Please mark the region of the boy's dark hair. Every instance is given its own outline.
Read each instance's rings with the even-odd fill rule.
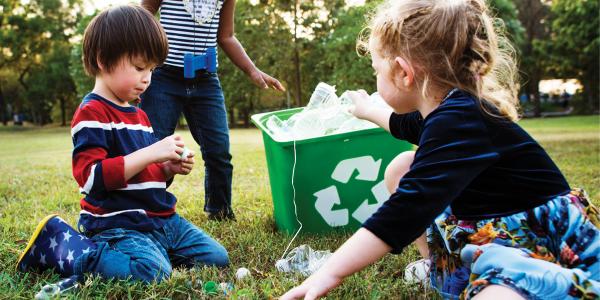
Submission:
[[[91,76],[97,76],[100,72],[99,63],[103,66],[105,72],[111,72],[120,59],[126,56],[131,58],[140,56],[147,61],[161,65],[168,55],[168,45],[167,38],[163,29],[157,20],[145,9],[137,5],[122,5],[105,10],[92,19],[85,31],[83,39],[83,62],[86,72]]]

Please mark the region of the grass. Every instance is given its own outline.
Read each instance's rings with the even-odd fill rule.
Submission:
[[[275,298],[301,281],[304,277],[279,273],[274,267],[275,261],[279,259],[291,236],[277,232],[273,219],[273,211],[262,139],[258,130],[232,130],[231,136],[234,171],[233,201],[238,222],[217,223],[207,220],[203,210],[203,169],[199,163],[191,175],[179,177],[170,189],[178,198],[178,212],[202,228],[222,243],[230,253],[231,267],[226,269],[204,268],[189,270],[176,270],[170,280],[149,286],[123,281],[107,281],[94,277],[87,278],[82,289],[67,296],[77,298],[100,298],[119,299],[126,298],[173,299],[204,298],[219,299],[225,296],[209,296],[203,293],[198,281],[234,282],[235,287],[230,296],[235,299]],[[59,276],[48,271],[42,274],[16,272],[14,268],[18,256],[38,221],[50,213],[58,213],[71,224],[75,224],[79,210],[77,186],[72,178],[70,156],[72,147],[68,128],[20,129],[0,126],[0,266],[0,299],[31,299],[43,285],[57,281]],[[595,204],[600,204],[600,122],[599,116],[524,120],[520,123],[543,145],[572,185],[586,188]],[[380,299],[401,298],[437,298],[431,293],[423,292],[417,287],[404,284],[400,279],[407,263],[417,259],[417,250],[411,246],[401,255],[389,255],[379,262],[348,278],[342,286],[330,294],[330,298]],[[293,245],[307,244],[318,250],[335,250],[350,234],[338,234],[325,236],[301,235]],[[233,279],[237,267],[248,267],[253,275],[252,279],[237,282]],[[188,131],[180,131],[186,141],[193,141]]]

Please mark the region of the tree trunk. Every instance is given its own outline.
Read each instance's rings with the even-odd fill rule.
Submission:
[[[294,11],[293,9],[294,17],[294,55],[295,77],[295,86],[296,106],[300,107],[302,98],[301,83],[300,59],[299,57],[298,42],[297,34],[298,18],[297,14],[298,12],[298,1],[296,0],[294,3]]]
[[[527,76],[527,81],[525,90],[529,99],[533,100],[534,110],[534,116],[538,118],[541,114],[541,101],[539,91],[539,83],[543,74],[541,73],[542,65],[538,58],[533,56],[535,55],[533,44],[535,39],[544,39],[546,34],[545,30],[547,26],[542,24],[542,20],[546,18],[548,14],[546,7],[542,0],[514,0],[518,10],[518,17],[526,32],[525,43],[522,50],[522,56],[524,59],[521,63],[520,68]],[[533,99],[529,98],[533,95]]]
[[[229,120],[230,128],[232,128],[236,127],[235,109],[232,107],[228,109]]]
[[[591,78],[583,78],[582,82],[584,86],[584,91],[583,95],[585,103],[585,107],[586,113],[592,114],[598,112],[598,104],[600,96],[598,92],[598,80]]]
[[[38,124],[38,116],[37,112],[33,109],[31,109],[30,112],[32,118],[32,122],[35,124]]]
[[[250,116],[249,109],[247,108],[245,108],[241,110],[241,112],[243,120],[244,128],[248,128],[249,126],[249,114]]]
[[[534,117],[540,117],[541,115],[541,102],[539,90],[540,75],[536,72],[534,70],[534,72],[530,74],[530,79],[528,83],[527,84],[527,92],[529,96],[533,96],[534,113]]]
[[[60,97],[61,115],[61,117],[62,121],[61,126],[66,126],[66,102],[65,97]]]
[[[595,113],[598,111],[600,103],[600,85],[599,87],[600,75],[599,70],[596,63],[588,65],[584,74],[585,78],[581,81],[584,86],[584,91],[590,113]]]
[[[0,117],[4,126],[7,126],[8,122],[6,114],[6,106],[4,98],[4,96],[1,84],[0,85]]]

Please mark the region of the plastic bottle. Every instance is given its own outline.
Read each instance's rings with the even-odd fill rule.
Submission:
[[[277,261],[275,267],[281,272],[297,272],[307,276],[312,274],[322,266],[332,254],[330,251],[322,251],[314,250],[307,245],[301,245],[291,250],[286,257]]]
[[[43,286],[41,290],[35,295],[35,300],[42,300],[54,298],[67,292],[77,289],[79,285],[78,281],[79,277],[78,275],[74,275],[70,277],[61,280],[56,283]]]
[[[326,83],[320,82],[316,87],[312,94],[308,104],[306,107],[308,109],[314,109],[336,105],[338,104],[338,99],[336,93],[335,87],[330,85]]]

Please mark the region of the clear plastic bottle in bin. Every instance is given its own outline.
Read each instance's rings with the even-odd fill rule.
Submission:
[[[333,106],[337,105],[338,101],[338,97],[337,96],[335,87],[330,85],[326,83],[320,82],[314,90],[306,107],[306,109],[314,109]]]
[[[291,129],[291,134],[294,139],[299,140],[322,136],[325,134],[325,128],[323,122],[321,118],[321,114],[320,110],[304,110],[303,112],[295,115],[291,117],[288,121],[288,125]]]
[[[289,139],[290,135],[290,129],[287,121],[283,121],[278,117],[275,115],[271,115],[268,119],[266,123],[267,128],[271,131],[276,140],[285,140]]]

